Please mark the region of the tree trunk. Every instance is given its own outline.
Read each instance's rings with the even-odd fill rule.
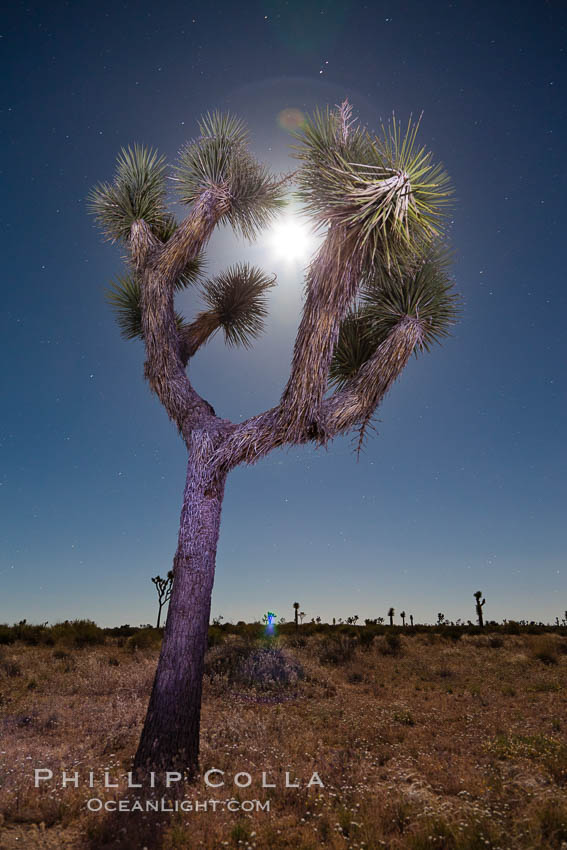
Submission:
[[[157,604],[159,604],[157,621],[156,628],[158,629],[160,628],[161,614],[163,605],[162,605],[161,601]]]
[[[214,477],[206,467],[207,451],[210,441],[202,432],[198,432],[190,452],[180,525],[178,546],[174,561],[174,578],[161,651],[146,717],[134,763],[135,772],[141,777],[150,771],[180,770],[192,777],[198,768],[200,716],[204,659],[207,643],[211,598],[225,477]]]

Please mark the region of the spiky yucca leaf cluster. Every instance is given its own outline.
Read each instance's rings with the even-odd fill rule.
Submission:
[[[154,233],[161,242],[166,243],[176,231],[178,227],[178,224],[173,214],[169,213],[166,213],[162,221],[157,225],[152,228]]]
[[[121,331],[121,335],[126,339],[143,338],[142,327],[141,298],[141,283],[137,274],[118,276],[106,291],[106,299],[112,308]],[[187,265],[183,273],[176,282],[176,291],[181,290],[201,279],[204,263],[202,256],[198,256]],[[183,319],[180,314],[176,314],[176,319],[179,329],[183,324]]]
[[[377,345],[371,334],[367,315],[363,308],[358,304],[347,315],[341,324],[329,371],[329,382],[337,388],[342,388],[349,380],[353,379],[359,370],[370,358],[375,352]]]
[[[405,133],[394,118],[382,131],[381,137],[373,136],[353,124],[347,104],[336,111],[317,111],[296,136],[299,142],[295,147],[295,156],[303,163],[297,175],[300,195],[321,225],[345,227],[348,234],[355,237],[355,250],[361,252],[366,268],[382,263],[388,268],[440,235],[445,207],[452,193],[448,177],[442,167],[432,161],[432,155],[417,143],[418,123],[409,121]]]
[[[108,238],[113,241],[128,239],[132,222],[142,218],[157,235],[168,232],[172,225],[172,217],[165,212],[165,157],[159,157],[156,151],[136,143],[133,147],[123,148],[117,160],[117,165],[113,183],[100,183],[91,191],[88,200],[90,210]]]
[[[253,339],[263,331],[264,321],[268,313],[267,308],[266,291],[275,284],[275,277],[269,277],[260,269],[244,263],[232,266],[222,273],[202,285],[202,296],[209,309],[205,312],[208,318],[213,318],[224,331],[225,341],[230,345],[242,345],[249,348]]]
[[[414,318],[419,322],[421,334],[418,349],[427,351],[435,343],[450,335],[450,329],[455,323],[459,314],[458,297],[454,291],[453,282],[449,274],[451,254],[443,248],[433,247],[423,256],[416,258],[406,271],[390,275],[385,281],[382,275],[377,284],[371,279],[363,286],[362,301],[368,321],[369,332],[373,338],[382,341],[404,317]]]
[[[425,256],[413,261],[406,270],[385,274],[383,270],[373,278],[368,279],[363,286],[359,302],[342,322],[330,369],[330,382],[338,387],[344,386],[372,356],[378,347],[404,318],[409,317],[419,322],[420,336],[415,350],[429,350],[432,344],[449,335],[451,327],[458,318],[458,297],[453,289],[453,283],[449,275],[450,254],[440,248],[432,248]]]
[[[234,117],[215,112],[204,117],[199,124],[200,136],[181,150],[174,177],[181,201],[186,204],[193,204],[207,192],[226,199],[228,209],[221,219],[245,237],[251,239],[272,220],[275,214],[283,205],[282,181],[273,180],[266,168],[253,157],[247,148],[248,134],[244,124]]]

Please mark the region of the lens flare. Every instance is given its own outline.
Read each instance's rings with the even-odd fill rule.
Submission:
[[[286,131],[291,132],[296,130],[302,127],[305,121],[305,116],[303,112],[296,108],[286,108],[279,112],[277,119],[279,126]]]

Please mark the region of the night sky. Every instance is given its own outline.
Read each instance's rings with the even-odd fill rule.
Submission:
[[[209,109],[231,110],[248,121],[254,152],[276,171],[293,170],[289,133],[278,119],[283,109],[310,110],[349,98],[363,123],[375,129],[394,112],[403,121],[424,111],[419,137],[445,165],[457,190],[451,231],[456,257],[454,276],[463,300],[462,320],[444,346],[413,360],[378,411],[377,429],[357,463],[350,438],[336,440],[327,450],[304,447],[274,453],[254,467],[239,468],[228,477],[211,614],[236,621],[258,619],[267,608],[290,619],[296,599],[309,618],[385,617],[390,604],[422,621],[474,618],[474,590],[486,595],[485,618],[553,620],[567,609],[565,553],[565,314],[565,57],[567,10],[561,0],[512,2],[409,0],[370,3],[299,0],[256,2],[12,3],[2,22],[3,251],[2,346],[0,621],[51,621],[89,616],[103,626],[155,620],[155,592],[149,578],[172,567],[185,473],[185,447],[143,379],[143,345],[122,340],[103,291],[121,267],[121,248],[104,242],[87,212],[86,197],[94,183],[111,178],[118,149],[136,141],[157,147],[173,163],[180,146],[196,132],[196,120]],[[208,273],[245,258],[278,275],[267,331],[252,351],[227,349],[219,335],[196,356],[191,372],[195,385],[221,415],[239,421],[276,403],[285,384],[302,300],[302,265],[280,256],[267,235],[250,246],[221,229],[209,244]],[[200,306],[194,290],[178,299],[189,319]]]

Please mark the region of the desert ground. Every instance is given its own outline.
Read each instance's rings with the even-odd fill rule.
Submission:
[[[201,740],[201,772],[195,784],[183,786],[183,796],[192,802],[193,811],[151,813],[88,811],[87,800],[115,801],[137,799],[125,783],[145,713],[159,650],[160,633],[148,628],[130,635],[75,629],[71,625],[6,638],[0,649],[0,849],[21,848],[216,848],[298,848],[445,850],[536,850],[543,847],[567,850],[567,629],[477,629],[302,626],[296,631],[290,623],[275,638],[263,638],[261,626],[211,628],[204,688]],[[61,788],[61,771],[79,772],[80,786]],[[53,771],[53,780],[34,787],[35,768]],[[208,775],[226,785],[208,788],[203,778],[210,769],[223,772]],[[251,774],[248,788],[233,783],[237,773]],[[100,787],[104,768],[119,788]],[[95,771],[95,788],[86,786],[89,770]],[[262,772],[274,787],[262,788]],[[307,784],[316,772],[322,783]],[[219,800],[215,812],[204,804]],[[285,787],[286,771],[290,782],[300,787]]]

